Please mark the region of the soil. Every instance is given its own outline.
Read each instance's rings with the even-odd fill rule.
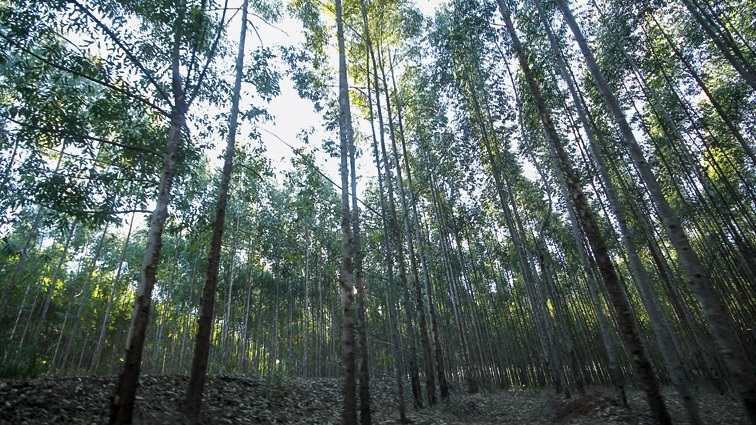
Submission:
[[[408,394],[408,420],[417,425],[434,424],[653,424],[641,392],[628,390],[628,407],[622,407],[606,388],[592,388],[585,394],[566,399],[545,390],[527,390],[488,392],[471,395],[454,393],[447,402],[425,409],[415,409]],[[265,378],[257,376],[208,377],[205,389],[201,424],[340,424],[341,383],[336,379]],[[72,378],[41,378],[29,380],[0,380],[0,424],[18,425],[29,424],[107,424],[109,400],[115,385],[115,377],[76,377]],[[141,379],[134,415],[134,424],[155,425],[180,424],[184,422],[179,406],[189,380],[182,376],[145,376]],[[708,390],[698,390],[696,394],[705,424],[747,424],[742,409],[731,394],[720,395]],[[371,395],[374,424],[399,424],[393,387],[389,381],[372,382]],[[688,424],[681,404],[669,388],[665,393],[665,399],[675,424]]]

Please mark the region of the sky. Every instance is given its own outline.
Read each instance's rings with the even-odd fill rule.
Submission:
[[[278,138],[299,149],[304,144],[295,136],[304,129],[314,128],[315,132],[310,138],[310,147],[320,147],[326,138],[338,141],[338,134],[324,131],[323,121],[320,115],[314,111],[312,103],[299,97],[290,80],[284,77],[281,81],[281,95],[273,99],[266,107],[269,113],[274,117],[274,121],[261,124],[262,140],[267,149],[267,155],[273,164],[280,182],[284,171],[290,167],[291,159],[294,155],[292,149]],[[287,16],[282,22],[274,24],[275,27],[265,24],[258,19],[252,18],[260,37],[252,30],[247,38],[248,51],[260,46],[261,41],[267,47],[282,45],[296,45],[304,41],[301,23]],[[321,151],[316,157],[319,168],[334,181],[339,182],[339,158],[330,158]],[[415,5],[427,16],[432,15],[434,10],[441,2],[433,0],[416,0]],[[374,174],[372,161],[365,157],[358,166],[362,165],[361,176],[368,177]],[[229,34],[239,33],[239,17],[229,27]],[[334,68],[333,95],[336,96],[337,73]],[[242,128],[242,136],[246,132]],[[364,181],[359,185],[364,187]],[[238,0],[239,6],[242,0]]]

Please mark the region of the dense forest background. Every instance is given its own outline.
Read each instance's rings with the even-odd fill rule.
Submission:
[[[120,392],[141,373],[192,375],[188,399],[201,396],[204,374],[258,374],[276,378],[345,376],[345,424],[366,418],[369,377],[395,378],[400,416],[406,403],[431,406],[456,391],[548,386],[567,396],[595,384],[611,384],[622,398],[627,384],[643,387],[656,421],[669,422],[658,386],[673,384],[692,423],[700,423],[695,393],[699,385],[735,392],[752,423],[756,422],[756,155],[756,6],[752,1],[451,0],[438,5],[431,16],[404,0],[269,1],[151,0],[14,0],[0,5],[0,377],[120,375]],[[322,121],[320,128],[300,127],[305,116],[272,116],[268,105],[292,85]],[[265,37],[283,29],[304,34],[293,42],[266,44]],[[284,140],[264,128],[295,128],[298,140]],[[291,149],[288,164],[272,160],[270,149]]]

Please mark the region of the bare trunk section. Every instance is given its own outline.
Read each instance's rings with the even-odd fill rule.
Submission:
[[[347,72],[342,0],[335,0],[339,65],[339,115],[341,198],[341,264],[339,278],[341,292],[342,314],[342,358],[344,374],[343,392],[344,402],[342,421],[343,425],[356,425],[357,418],[355,370],[356,362],[355,358],[354,311],[353,240],[350,209],[349,184],[350,176],[348,164],[349,148],[354,145],[351,118]]]

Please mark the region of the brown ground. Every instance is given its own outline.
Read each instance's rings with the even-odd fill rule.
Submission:
[[[544,390],[503,391],[471,395],[453,395],[448,403],[421,410],[409,409],[409,420],[417,424],[652,424],[648,411],[640,392],[632,390],[628,393],[630,408],[623,408],[604,390],[595,388],[586,395],[563,400]],[[334,379],[267,379],[255,376],[209,378],[206,385],[202,419],[203,424],[339,424],[340,383]],[[109,398],[114,388],[114,379],[110,377],[83,377],[79,378],[44,378],[22,381],[0,380],[0,424],[106,424]],[[177,406],[183,395],[188,381],[187,377],[165,376],[144,376],[141,381],[134,418],[136,424],[153,425],[182,424],[182,416]],[[702,416],[706,424],[747,424],[741,408],[731,395],[720,396],[707,391],[699,391],[698,398]],[[373,404],[373,424],[398,424],[391,382],[374,382],[372,390]],[[666,391],[666,400],[675,424],[687,424],[683,410],[672,392]]]

